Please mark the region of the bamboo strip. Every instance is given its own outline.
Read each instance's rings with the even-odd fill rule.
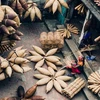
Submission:
[[[89,85],[88,88],[91,89],[96,88],[94,87],[98,86],[98,84],[92,84],[94,85]]]
[[[100,91],[100,86],[99,84],[99,88],[93,92],[96,94]]]
[[[96,79],[90,75],[88,78],[90,80],[94,80],[95,82]]]
[[[99,79],[98,77],[95,73],[95,72],[90,75],[95,78],[99,81],[100,81],[100,77]]]
[[[88,80],[88,83],[91,84],[97,84],[97,82],[93,80]]]
[[[92,92],[95,92],[99,87],[99,85],[98,85],[92,89]]]
[[[90,80],[92,80],[97,82],[97,80],[99,84],[100,81],[95,78],[91,76],[87,79]]]
[[[95,73],[100,80],[100,74],[96,71]]]

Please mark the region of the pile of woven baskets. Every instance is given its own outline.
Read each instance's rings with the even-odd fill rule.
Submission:
[[[10,7],[6,5],[2,5],[1,7],[0,5],[0,53],[2,53],[2,52],[10,50],[12,47],[16,45],[15,41],[18,41],[22,39],[19,37],[23,35],[23,33],[17,30],[20,25],[20,20],[18,16],[11,7]]]
[[[45,32],[42,32],[40,35],[40,41],[42,45],[43,49],[50,50],[48,49],[56,48],[61,49],[62,48],[64,44],[64,40],[62,36],[61,36],[59,32],[47,32],[49,33]]]

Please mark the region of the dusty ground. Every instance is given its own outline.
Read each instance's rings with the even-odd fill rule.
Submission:
[[[35,84],[37,80],[35,79],[33,79],[33,74],[37,72],[34,72],[34,63],[29,63],[29,66],[32,67],[33,70],[30,71],[22,75],[14,72],[12,77],[11,79],[7,79],[1,82],[0,83],[0,98],[7,96],[14,96],[16,95],[16,91],[19,85],[22,85],[25,89],[26,90]],[[29,49],[27,50],[32,50],[32,46],[33,44],[36,45],[40,46],[39,38],[39,34],[44,31],[47,31],[47,29],[44,24],[45,23],[34,23],[32,24],[26,23],[21,25],[20,29],[24,34],[24,36],[23,36],[21,41],[17,42],[16,48],[17,47],[23,45],[25,46],[23,47]],[[45,86],[41,86],[37,88],[36,94],[40,95],[40,94],[46,98],[46,100],[68,100],[67,98],[61,95],[54,89],[48,94],[45,93]],[[94,53],[92,54],[96,55],[96,61],[90,61],[90,64],[92,64],[94,70],[98,70],[100,67],[100,61],[99,63],[100,56],[99,51],[94,51]],[[86,100],[81,91],[80,93],[75,96],[72,100]],[[77,37],[79,37],[79,35],[75,35],[76,39],[76,40],[74,40],[77,44]],[[5,53],[2,55],[6,57],[7,53]],[[61,57],[62,58],[61,54],[57,54]]]
[[[33,70],[30,71],[22,75],[23,74],[19,74],[14,72],[11,78],[12,79],[7,79],[1,82],[0,83],[0,98],[2,98],[6,96],[16,96],[16,91],[19,85],[22,85],[25,89],[26,90],[35,84],[37,80],[33,78],[33,74],[37,72],[34,71],[34,65],[33,63],[29,63],[29,66],[32,67]],[[32,50],[32,46],[33,44],[36,45],[40,46],[39,38],[39,34],[44,31],[47,31],[46,26],[45,28],[44,23],[35,23],[31,24],[27,23],[26,24],[22,24],[20,28],[20,29],[24,34],[24,36],[23,36],[21,41],[17,42],[17,43],[16,47],[13,48],[15,48],[22,45],[25,46],[23,47],[28,49],[26,50]],[[39,95],[43,96],[47,99],[45,100],[68,100],[67,98],[55,91],[57,90],[53,89],[50,93],[46,94],[45,91],[45,86],[39,86],[37,89],[36,94]],[[82,97],[84,99],[82,100],[86,100],[81,91],[80,93],[76,95],[73,99],[74,100],[81,100]],[[5,53],[2,55],[6,57],[7,55],[7,53]],[[61,54],[57,54],[61,57],[62,57]]]

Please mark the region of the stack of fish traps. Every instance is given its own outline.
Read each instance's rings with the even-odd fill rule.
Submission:
[[[0,53],[3,53],[5,51],[11,50],[13,46],[17,45],[16,44],[16,40],[17,41],[21,40],[20,36],[24,35],[23,34],[22,32],[18,31],[18,27],[20,26],[20,20],[18,16],[11,7],[10,7],[6,5],[2,5],[0,8]]]
[[[85,82],[82,78],[78,78],[76,79],[71,83],[64,89],[63,88],[62,93],[66,96],[71,99],[72,98],[85,86]]]
[[[64,45],[64,40],[60,33],[55,31],[56,32],[47,32],[49,33],[45,32],[42,32],[40,35],[40,42],[42,46],[43,49],[48,50],[53,49],[51,48],[56,48],[61,49]]]

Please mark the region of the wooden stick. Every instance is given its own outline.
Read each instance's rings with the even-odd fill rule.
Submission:
[[[92,92],[95,92],[99,87],[99,85],[95,86],[92,90]]]
[[[100,74],[96,71],[95,73],[100,80]]]
[[[93,84],[88,86],[89,89],[93,89],[95,87],[99,85],[97,84]]]
[[[100,84],[98,88],[97,89],[97,90],[94,91],[95,95],[96,94],[100,91]]]
[[[98,82],[96,81],[100,82],[100,81],[95,78],[91,76],[87,79],[90,80],[92,80]]]
[[[90,75],[95,78],[99,81],[100,81],[100,77],[99,79],[98,77],[95,73],[95,72]]]
[[[88,80],[88,83],[91,84],[97,84],[97,82],[93,80]],[[100,83],[100,82],[99,81],[99,83]]]

